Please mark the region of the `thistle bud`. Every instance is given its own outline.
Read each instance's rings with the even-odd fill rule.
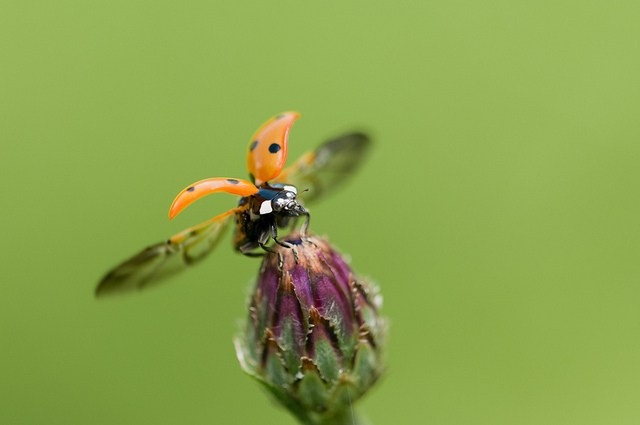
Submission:
[[[254,290],[249,302],[249,315],[244,333],[236,339],[236,351],[243,369],[258,380],[288,409],[304,424],[350,424],[354,422],[351,413],[351,405],[375,383],[383,368],[381,355],[385,323],[377,314],[381,304],[381,297],[374,286],[355,277],[345,260],[323,239],[312,236],[307,238],[291,237],[286,240],[292,247],[274,246],[274,253],[268,253],[264,258]]]

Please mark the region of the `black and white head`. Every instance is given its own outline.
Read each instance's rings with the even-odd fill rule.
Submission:
[[[265,193],[265,199],[260,206],[260,215],[264,215],[273,213],[277,215],[293,216],[308,215],[307,211],[297,199],[297,188],[291,185],[275,185],[267,192],[271,193]]]

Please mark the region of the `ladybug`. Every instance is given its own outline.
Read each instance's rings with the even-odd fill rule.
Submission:
[[[169,218],[173,219],[193,202],[209,194],[224,192],[241,196],[237,206],[204,222],[176,234],[163,242],[152,245],[115,267],[105,275],[96,288],[96,295],[139,290],[158,282],[202,260],[215,248],[235,217],[235,230],[232,246],[239,252],[248,256],[260,256],[270,250],[269,241],[288,247],[287,243],[279,240],[279,229],[287,229],[301,217],[305,217],[300,232],[304,236],[309,224],[310,216],[302,202],[310,203],[339,187],[361,163],[371,144],[368,136],[358,132],[347,134],[326,142],[313,151],[306,153],[288,168],[284,168],[287,156],[289,130],[300,115],[295,112],[285,112],[270,119],[257,130],[251,139],[247,149],[247,165],[250,181],[234,178],[207,178],[188,186],[177,195],[169,210]],[[304,188],[303,192],[298,192],[298,187]]]

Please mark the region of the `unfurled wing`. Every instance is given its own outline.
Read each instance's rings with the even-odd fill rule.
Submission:
[[[166,241],[151,246],[117,266],[105,275],[98,285],[95,292],[98,297],[112,294],[130,292],[144,289],[157,283],[181,271],[205,258],[216,246],[228,227],[232,214],[237,210],[235,208],[205,222],[185,230],[175,235]]]
[[[299,188],[299,196],[307,203],[312,202],[341,187],[359,167],[366,156],[371,144],[370,138],[362,133],[350,133],[324,143],[315,150],[307,153],[301,157],[292,165],[284,170],[277,179],[278,182],[291,184]],[[307,188],[307,192],[301,193]]]

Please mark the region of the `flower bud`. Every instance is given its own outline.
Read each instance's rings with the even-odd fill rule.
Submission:
[[[274,252],[265,255],[254,290],[249,302],[249,314],[245,331],[236,341],[236,351],[243,369],[264,384],[277,399],[305,424],[336,423],[351,409],[351,404],[376,382],[383,368],[381,355],[385,324],[378,314],[382,299],[373,285],[355,277],[345,260],[323,239],[313,236],[302,238],[294,236],[286,240],[292,247],[273,246]]]

